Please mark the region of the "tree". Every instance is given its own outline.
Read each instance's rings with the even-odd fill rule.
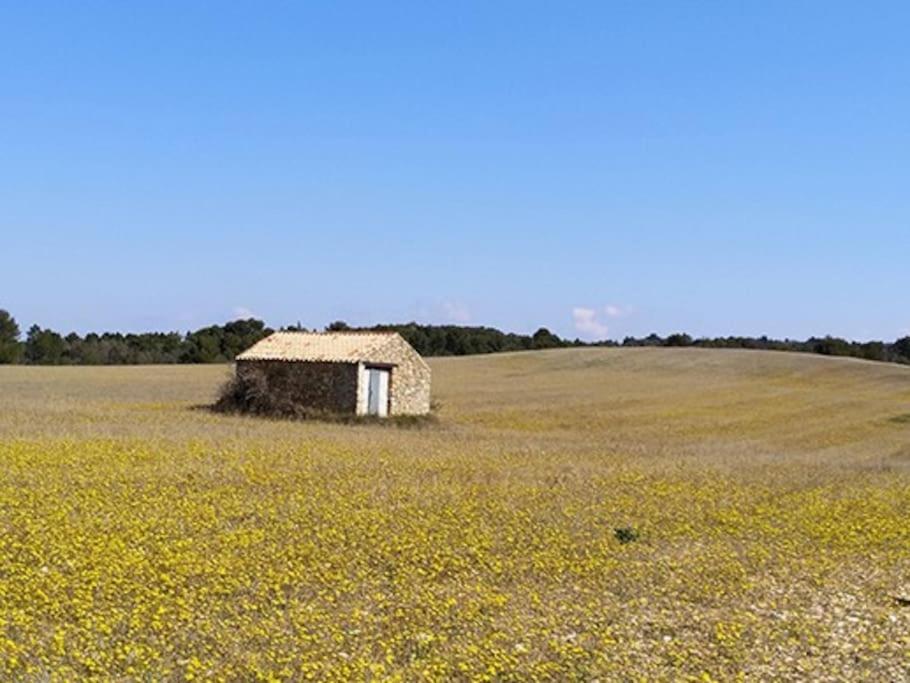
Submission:
[[[810,338],[809,343],[812,347],[813,352],[821,355],[836,356],[847,356],[852,355],[850,345],[845,339],[829,336],[822,338]]]
[[[887,353],[886,346],[884,343],[876,341],[871,341],[859,345],[859,356],[867,360],[882,361],[887,361]]]
[[[181,355],[180,361],[184,363],[209,363],[222,362],[229,360],[222,355],[223,328],[219,326],[212,326],[190,333],[186,336],[184,348]]]
[[[349,325],[343,321],[339,320],[331,323],[324,329],[328,332],[347,331],[351,329]]]
[[[660,346],[664,345],[664,340],[656,333],[650,333],[647,337],[643,339],[640,345],[643,346]]]
[[[546,328],[540,328],[532,335],[532,345],[534,349],[542,349],[558,347],[562,345],[561,339]]]
[[[687,347],[693,345],[693,340],[691,336],[685,333],[675,333],[668,336],[664,342],[664,345],[670,347]]]
[[[241,353],[265,337],[271,334],[272,330],[268,329],[263,321],[251,318],[244,320],[236,320],[223,325],[222,345],[221,350],[224,357],[228,360],[233,360],[235,356]]]
[[[66,344],[62,336],[51,330],[42,330],[38,325],[33,325],[28,332],[25,347],[25,355],[26,361],[32,364],[51,365],[61,364]]]
[[[900,359],[904,362],[910,363],[910,335],[897,340],[894,344],[894,350]]]
[[[9,364],[18,362],[21,354],[21,345],[19,341],[20,329],[16,321],[7,311],[0,309],[0,364]]]
[[[179,358],[181,363],[211,363],[232,361],[234,357],[273,332],[261,320],[252,319],[236,320],[223,326],[213,325],[187,334]]]

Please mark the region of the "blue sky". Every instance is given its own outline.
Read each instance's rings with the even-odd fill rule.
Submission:
[[[609,2],[309,3],[123,2],[43,3],[0,4],[0,303],[20,320],[61,330],[187,330],[251,312],[275,326],[299,321],[316,327],[338,318],[359,324],[410,320],[486,324],[523,332],[546,326],[561,334],[586,338],[684,330],[696,335],[744,334],[801,337],[830,333],[857,339],[896,337],[910,332],[910,52],[908,3],[766,2]]]

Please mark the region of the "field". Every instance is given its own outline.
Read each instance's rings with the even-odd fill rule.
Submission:
[[[786,353],[656,349],[580,349],[432,360],[439,424],[422,428],[282,422],[216,415],[202,409],[231,371],[227,366],[104,368],[0,368],[0,679],[273,680],[910,680],[910,605],[910,531],[910,368]]]

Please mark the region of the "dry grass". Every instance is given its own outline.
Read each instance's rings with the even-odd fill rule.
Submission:
[[[6,678],[141,678],[403,680],[549,680],[910,679],[910,610],[895,599],[910,587],[910,368],[815,357],[732,350],[572,350],[433,361],[435,399],[441,404],[439,424],[422,430],[260,420],[200,412],[229,373],[226,367],[79,368],[0,368],[0,670]],[[616,529],[635,529],[638,539],[621,544]]]

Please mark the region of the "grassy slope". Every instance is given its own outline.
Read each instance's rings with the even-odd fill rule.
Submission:
[[[283,423],[212,415],[191,407],[209,401],[229,370],[224,367],[77,368],[0,368],[0,646],[0,664],[13,674],[67,671],[74,675],[165,675],[247,676],[257,671],[283,677],[395,677],[616,677],[636,671],[647,678],[701,677],[907,677],[910,617],[892,598],[910,579],[910,367],[766,352],[644,349],[581,349],[432,360],[441,424],[426,430]],[[622,546],[612,531],[623,525],[639,529],[641,540]]]
[[[0,437],[123,437],[182,439],[296,439],[316,435],[340,440],[412,446],[456,439],[578,451],[615,452],[659,465],[661,455],[674,461],[690,457],[706,464],[744,469],[756,464],[819,463],[821,477],[833,467],[903,469],[908,463],[906,424],[910,413],[910,367],[776,352],[655,349],[579,349],[456,358],[430,358],[434,373],[434,398],[443,424],[436,431],[413,433],[329,425],[276,423],[218,417],[187,409],[210,402],[231,370],[224,366],[178,366],[71,368],[0,367]]]

